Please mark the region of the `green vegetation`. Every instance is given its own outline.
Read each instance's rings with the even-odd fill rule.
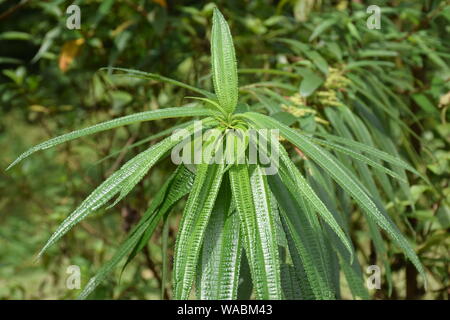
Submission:
[[[448,299],[450,203],[449,169],[450,153],[448,39],[450,8],[445,1],[377,1],[382,8],[381,30],[367,28],[366,4],[354,1],[320,2],[298,0],[275,3],[263,1],[194,5],[157,1],[78,1],[83,10],[81,30],[68,30],[65,25],[64,2],[29,3],[10,14],[31,18],[24,20],[3,18],[7,31],[0,33],[0,41],[8,45],[0,57],[2,76],[0,84],[1,112],[0,143],[4,150],[0,163],[11,170],[1,173],[1,236],[7,244],[0,249],[0,298],[52,298],[295,299],[363,299]],[[203,132],[214,128],[224,135],[206,141],[203,159],[212,159],[222,148],[234,162],[221,164],[174,165],[169,153],[180,142],[171,136],[175,129],[183,129],[196,140],[198,123],[184,118],[188,117],[201,122]],[[241,140],[248,152],[253,146],[272,155],[261,140],[254,145],[246,138],[252,129],[277,129],[281,136],[275,142],[280,164],[277,174],[265,176],[263,163],[249,164],[238,162],[247,155],[234,149]],[[79,265],[82,273],[81,290],[68,290],[65,284],[68,265]],[[366,267],[376,264],[382,269],[381,289],[366,288]],[[33,265],[34,253],[41,247],[38,261]],[[231,30],[216,6],[227,16]],[[44,152],[25,160],[40,149]],[[33,143],[37,144],[13,160]]]

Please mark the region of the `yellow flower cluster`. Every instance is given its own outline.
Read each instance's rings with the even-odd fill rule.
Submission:
[[[287,106],[289,105],[281,105],[281,106],[284,111],[289,113],[299,118],[307,115],[310,114],[316,115],[317,111],[311,108],[306,107],[305,105],[306,103],[304,97],[297,93],[292,96],[291,96],[287,99],[293,103],[294,104]],[[314,118],[316,122],[322,123],[324,124],[328,124],[328,121],[325,120],[317,116],[314,117]]]
[[[328,89],[339,89],[347,87],[351,82],[351,80],[343,76],[343,75],[342,71],[336,68],[329,67],[329,74],[325,82],[324,87]]]
[[[341,70],[335,68],[329,67],[329,74],[324,84],[325,90],[317,91],[316,95],[320,104],[328,106],[340,106],[342,105],[339,100],[336,93],[337,90],[341,90],[346,88],[351,82],[348,78],[344,77]]]
[[[340,106],[342,105],[339,100],[336,94],[336,91],[332,90],[334,91],[319,91],[317,94],[318,99],[320,103],[320,104],[328,106]]]

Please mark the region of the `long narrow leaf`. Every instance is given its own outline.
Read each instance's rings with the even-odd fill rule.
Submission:
[[[276,274],[267,274],[268,266],[265,265],[270,262],[271,254],[265,258],[264,255],[267,248],[263,248],[268,243],[263,244],[259,233],[262,226],[257,216],[253,191],[251,184],[249,169],[247,165],[241,164],[231,166],[229,173],[233,196],[241,223],[241,229],[243,234],[245,251],[248,259],[254,288],[258,299],[281,299],[281,287],[279,270],[275,270]],[[258,195],[255,195],[258,205],[258,210],[259,214],[263,214],[267,217],[268,213],[261,212],[265,207],[267,211],[269,207],[267,194],[261,194],[265,189],[258,188]],[[267,232],[262,228],[263,237],[267,237]],[[268,277],[272,277],[272,281],[268,283]],[[271,229],[274,229],[272,225]]]
[[[228,179],[224,179],[208,224],[202,249],[202,255],[200,261],[201,267],[198,271],[198,282],[196,286],[198,293],[198,298],[202,300],[227,300],[236,299],[238,286],[240,263],[242,250],[241,245],[239,219],[238,213],[231,208],[231,192]]]
[[[213,22],[211,38],[211,52],[212,68],[213,82],[216,94],[219,101],[222,106],[230,115],[234,110],[236,106],[238,98],[238,79],[235,52],[232,37],[227,23],[223,16],[216,7],[213,14]]]
[[[264,115],[253,113],[246,113],[247,117],[259,124],[271,128],[279,129],[282,135],[293,144],[299,148],[325,170],[345,190],[350,194],[365,212],[372,216],[379,226],[386,231],[393,240],[397,243],[421,274],[426,282],[426,277],[424,269],[418,257],[405,237],[401,234],[396,226],[381,213],[371,198],[367,194],[361,184],[354,180],[340,164],[328,153],[311,142],[305,137],[294,130]]]
[[[82,129],[78,130],[50,139],[31,148],[22,154],[12,163],[8,166],[6,170],[10,169],[12,167],[25,158],[38,151],[43,150],[80,137],[115,128],[122,126],[144,121],[149,121],[159,119],[182,117],[207,116],[211,115],[212,111],[204,108],[194,107],[177,107],[175,108],[170,108],[151,111],[147,111],[133,114],[104,122]]]
[[[215,99],[215,95],[208,91],[192,86],[176,80],[162,76],[158,74],[150,73],[132,69],[113,67],[109,67],[105,68],[101,68],[100,70],[104,70],[119,71],[124,73],[116,74],[114,75],[119,76],[126,76],[143,79],[147,79],[154,80],[175,85],[200,94],[210,99]]]
[[[185,195],[192,185],[193,181],[193,174],[183,166],[179,166],[172,176],[166,182],[155,196],[150,206],[146,211],[141,219],[129,234],[127,238],[119,247],[116,251],[113,257],[98,270],[95,276],[90,279],[88,283],[78,297],[78,299],[86,299],[92,292],[111,272],[117,265],[137,244],[142,236],[146,232],[153,231],[161,218],[165,214],[166,210],[157,210],[160,206],[170,208],[172,204],[168,206],[161,205],[168,202],[168,200],[176,194],[175,198],[178,199]]]
[[[194,281],[197,263],[201,248],[201,244],[205,233],[210,214],[213,208],[218,191],[221,183],[223,172],[223,164],[216,165],[200,164],[197,168],[196,176],[193,187],[184,210],[183,217],[180,223],[180,228],[177,237],[175,248],[174,271],[174,299],[188,299]]]
[[[262,169],[257,165],[254,169],[250,177],[250,181],[256,217],[256,223],[259,239],[258,244],[264,260],[265,274],[266,274],[265,279],[257,279],[260,280],[266,281],[268,292],[270,299],[282,299],[281,287],[280,268],[280,263],[278,251],[277,234],[274,218],[274,212],[272,211],[271,196],[270,190],[267,181],[266,177],[263,173]]]
[[[105,204],[120,192],[124,192],[120,196],[120,198],[124,197],[131,189],[143,176],[153,164],[157,162],[160,158],[163,155],[175,145],[178,141],[173,141],[169,138],[166,139],[148,149],[127,162],[116,172],[107,179],[98,187],[81,203],[79,207],[64,220],[53,234],[38,254],[38,258],[52,245],[57,241],[75,225],[88,215],[97,210]],[[131,182],[127,180],[131,178]]]
[[[293,261],[297,276],[301,284],[300,288],[302,296],[306,298],[327,299],[333,299],[334,293],[325,267],[326,262],[317,240],[317,234],[314,230],[310,220],[305,212],[307,210],[306,206],[301,206],[302,196],[295,196],[288,188],[292,189],[292,185],[286,184],[287,180],[283,181],[278,175],[268,176],[270,187],[279,205],[279,209],[289,246],[290,254]]]

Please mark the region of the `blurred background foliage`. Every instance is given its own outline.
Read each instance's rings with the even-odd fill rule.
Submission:
[[[0,1],[0,167],[4,168],[25,149],[48,138],[104,120],[140,111],[182,105],[188,91],[165,84],[116,76],[97,70],[110,66],[131,68],[160,74],[211,90],[209,51],[209,32],[213,5],[218,5],[230,24],[239,62],[242,100],[290,124],[297,123],[304,130],[326,130],[371,144],[407,160],[431,181],[430,185],[411,174],[407,187],[378,181],[379,196],[387,205],[388,212],[413,243],[429,275],[430,289],[425,293],[414,269],[395,246],[387,243],[383,255],[362,221],[361,213],[350,206],[352,234],[359,245],[361,267],[379,263],[383,273],[392,272],[392,292],[383,277],[381,290],[370,290],[374,299],[449,299],[450,162],[450,127],[448,110],[450,103],[450,6],[448,1],[280,0],[216,1],[150,0]],[[74,298],[79,291],[66,289],[67,266],[80,265],[82,286],[112,254],[131,227],[140,217],[165,179],[170,162],[157,166],[120,205],[87,219],[65,237],[38,262],[33,261],[34,255],[60,223],[100,182],[143,146],[128,147],[177,123],[166,120],[127,127],[89,137],[40,153],[9,172],[0,171],[0,299],[52,299]],[[171,297],[170,286],[160,279],[162,230],[157,230],[145,250],[135,258],[120,277],[120,269],[91,296],[98,299],[154,299]],[[66,7],[75,3],[81,7],[81,29],[69,30],[66,26]],[[380,30],[367,28],[367,7],[374,3],[382,8]],[[172,249],[182,206],[180,203],[169,223],[169,256]],[[344,289],[343,298],[352,298]],[[349,116],[348,109],[357,119]]]

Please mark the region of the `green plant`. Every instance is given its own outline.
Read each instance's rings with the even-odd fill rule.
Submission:
[[[417,278],[417,274],[410,263],[399,260],[398,250],[382,240],[383,235],[367,217],[363,226],[357,218],[351,221],[351,228],[367,227],[370,245],[365,247],[364,234],[356,242],[359,252],[366,252],[359,262],[363,265],[382,263],[387,284],[373,295],[377,298],[397,298],[403,290],[398,271],[406,267],[406,297],[410,299],[432,295],[437,292],[446,298],[447,276],[442,271],[449,259],[439,260],[440,252],[448,252],[448,238],[441,232],[448,227],[448,208],[445,194],[446,178],[434,181],[435,171],[426,168],[426,162],[443,163],[445,158],[431,149],[426,137],[437,128],[435,137],[441,136],[448,118],[444,104],[439,102],[449,90],[448,41],[444,30],[448,24],[450,9],[444,0],[418,2],[398,1],[379,2],[383,12],[381,30],[372,30],[366,27],[366,5],[353,2],[350,11],[334,6],[323,7],[318,13],[310,12],[307,21],[301,24],[286,24],[282,29],[267,35],[265,41],[273,47],[272,56],[282,56],[269,69],[249,70],[245,72],[272,73],[271,80],[264,83],[257,80],[244,88],[260,103],[252,103],[255,109],[263,109],[272,116],[316,136],[329,133],[366,144],[396,156],[404,157],[432,181],[427,187],[428,201],[417,202],[417,191],[422,189],[422,182],[417,175],[410,175],[401,168],[391,167],[403,180],[392,179],[386,174],[353,160],[344,154],[331,150],[345,166],[349,168],[369,190],[375,202],[383,205],[407,238],[422,245],[415,248],[431,278],[438,279],[425,294]],[[334,189],[328,191],[330,205],[358,216],[358,210],[341,204],[349,203],[344,194]],[[441,239],[426,255],[421,248],[432,239]],[[430,227],[427,231],[419,226],[424,220]],[[418,218],[424,211],[428,212],[428,219]]]
[[[372,194],[373,190],[360,182],[355,173],[333,154],[326,150],[324,146],[399,180],[405,179],[378,161],[419,174],[414,168],[398,158],[365,144],[330,134],[324,134],[314,137],[308,132],[290,127],[273,117],[252,111],[248,105],[238,102],[239,91],[235,53],[229,28],[219,9],[214,9],[211,44],[212,75],[215,94],[159,75],[121,68],[110,69],[138,78],[158,80],[182,87],[202,95],[194,105],[138,113],[105,122],[51,139],[28,150],[13,162],[8,169],[33,153],[87,135],[138,122],[179,117],[201,117],[202,130],[213,128],[225,133],[232,132],[231,139],[218,139],[202,155],[208,161],[222,145],[229,152],[235,151],[231,146],[253,129],[277,129],[283,138],[276,142],[281,162],[276,175],[264,176],[262,164],[242,164],[237,161],[244,153],[234,154],[235,162],[229,165],[204,162],[196,165],[195,173],[180,164],[156,195],[149,208],[110,261],[89,282],[81,294],[82,299],[87,297],[120,261],[128,254],[127,263],[146,245],[157,225],[168,217],[171,208],[184,196],[188,196],[176,241],[173,277],[175,299],[188,299],[195,281],[198,297],[202,299],[226,299],[249,298],[252,291],[257,299],[331,299],[340,297],[339,271],[343,271],[354,297],[368,298],[348,227],[348,216],[327,200],[334,191],[333,181],[357,203],[368,219],[371,227],[383,229],[405,253],[424,277],[425,272],[413,249]],[[154,145],[127,162],[93,191],[70,216],[65,219],[40,252],[40,256],[76,224],[116,197],[112,207],[125,197],[157,162],[163,160],[179,142],[169,137]],[[300,171],[283,145],[286,139],[309,160]],[[188,122],[182,127],[195,137],[199,133],[192,122]],[[248,262],[249,273],[252,281],[248,281],[244,259]],[[264,142],[256,146],[266,152]],[[239,277],[245,279],[240,285]],[[247,149],[250,143],[245,140]]]

